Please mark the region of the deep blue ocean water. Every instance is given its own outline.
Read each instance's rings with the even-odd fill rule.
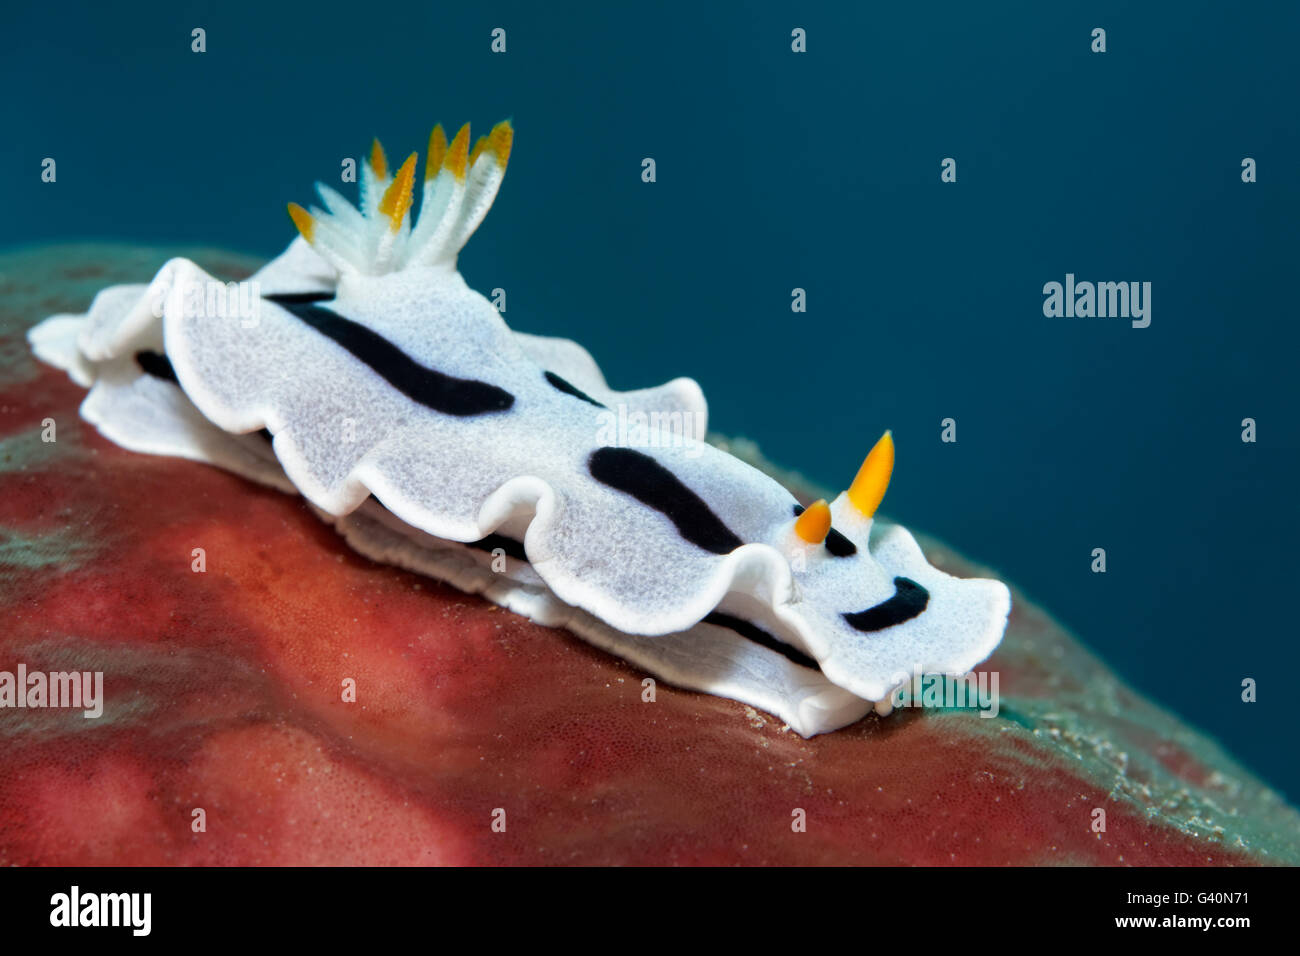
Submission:
[[[992,565],[1045,606],[1137,687],[1201,727],[1296,802],[1300,793],[1291,678],[1300,668],[1297,634],[1296,394],[1300,5],[1243,3],[922,5],[665,3],[596,10],[565,4],[278,5],[225,3],[6,5],[0,15],[0,78],[4,79],[0,245],[83,238],[203,243],[272,256],[293,237],[285,201],[311,202],[313,180],[336,182],[342,156],[360,157],[379,134],[394,161],[424,146],[431,126],[514,119],[516,145],[498,202],[460,259],[471,287],[506,289],[512,326],[581,340],[619,389],[691,374],[705,387],[714,430],[755,438],[771,458],[841,488],[884,428],[894,429],[899,463],[883,511]],[[1043,316],[1044,283],[1078,280],[1151,282],[1151,323]],[[57,184],[40,182],[42,158],[57,159]],[[791,28],[807,30],[807,53],[791,52]],[[957,160],[957,183],[939,181],[943,158]],[[1107,30],[1107,52],[1090,52],[1092,28]],[[1242,679],[1258,681],[1258,702],[1241,702]],[[207,53],[191,52],[192,28],[206,29]],[[1258,182],[1242,183],[1242,158],[1256,159]],[[806,289],[808,312],[791,313],[793,288]],[[1244,417],[1257,420],[1258,442],[1241,442]],[[656,159],[657,182],[641,182],[642,158]],[[1093,548],[1106,549],[1107,573],[1091,572]],[[489,50],[494,27],[506,29],[506,53]],[[940,441],[942,419],[955,419],[957,442]]]

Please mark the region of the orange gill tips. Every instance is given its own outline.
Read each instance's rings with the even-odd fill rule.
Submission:
[[[295,225],[305,240],[312,243],[315,229],[315,219],[310,212],[297,203],[291,202],[288,205],[288,212]]]
[[[426,180],[433,179],[442,167],[447,151],[447,140],[445,132],[440,123],[435,125],[430,135],[428,145],[425,173]]]
[[[444,168],[459,182],[463,182],[467,172],[484,152],[490,152],[502,170],[506,167],[513,143],[513,126],[508,118],[496,124],[487,136],[481,136],[470,152],[470,124],[464,124],[449,144],[442,124],[436,124],[429,137],[425,171],[425,181],[434,179]],[[379,211],[388,218],[391,229],[396,233],[412,203],[416,153],[412,153],[394,176],[379,204]],[[315,217],[298,203],[288,203],[288,212],[295,226],[307,241],[313,241],[316,224]],[[381,142],[374,138],[368,162],[376,176],[382,180],[388,177],[388,160]]]
[[[374,138],[370,156],[370,164],[375,174],[378,178],[383,179],[387,177],[387,160],[385,152],[378,138]]]
[[[441,164],[441,169],[448,171],[459,181],[464,179],[468,155],[470,131],[470,126],[467,122],[459,130],[449,146]]]
[[[378,212],[388,218],[391,231],[398,232],[412,204],[414,175],[418,154],[413,151],[397,172],[392,182],[386,190],[378,206]]]

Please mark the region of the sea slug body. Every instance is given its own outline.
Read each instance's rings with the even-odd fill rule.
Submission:
[[[985,659],[1001,640],[1010,606],[1009,590],[995,580],[954,578],[930,566],[910,533],[900,526],[877,527],[874,516],[892,474],[894,446],[889,432],[874,447],[847,492],[804,509],[775,479],[701,440],[707,411],[699,385],[686,377],[638,391],[612,391],[591,356],[573,341],[513,332],[490,301],[468,287],[455,267],[457,254],[489,210],[504,176],[514,131],[502,122],[470,150],[468,125],[449,141],[437,127],[430,141],[418,218],[414,212],[416,156],[392,171],[378,142],[362,168],[360,208],[318,185],[323,209],[289,208],[301,235],[248,282],[258,298],[238,314],[205,308],[220,283],[186,258],[167,261],[150,284],[104,288],[85,315],[54,315],[28,333],[35,353],[90,389],[80,413],[109,439],[128,449],[207,462],[306,499],[359,553],[441,579],[547,625],[564,627],[665,682],[735,699],[777,715],[805,737],[846,726],[872,710],[888,714],[890,693],[918,673],[964,674]],[[667,423],[692,422],[687,435],[666,433]],[[635,417],[636,429],[609,427],[620,416]]]

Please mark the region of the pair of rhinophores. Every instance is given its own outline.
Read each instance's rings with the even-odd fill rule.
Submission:
[[[666,682],[735,699],[777,715],[806,737],[891,709],[890,691],[918,674],[963,674],[985,659],[1001,640],[1010,606],[1008,588],[994,580],[952,578],[929,565],[912,536],[900,526],[872,527],[894,464],[889,433],[875,445],[846,493],[801,509],[791,493],[765,474],[715,447],[660,433],[674,417],[704,422],[705,398],[691,378],[626,393],[611,390],[591,355],[573,341],[512,332],[491,302],[469,288],[455,268],[458,252],[484,217],[502,182],[513,134],[504,122],[470,149],[468,125],[448,144],[440,126],[432,132],[418,220],[412,213],[416,155],[392,172],[377,141],[362,171],[359,210],[325,185],[316,186],[325,210],[289,206],[301,236],[252,278],[260,286],[255,321],[245,314],[207,314],[214,279],[183,257],[166,262],[151,284],[102,289],[85,315],[52,316],[28,333],[35,353],[90,389],[80,414],[126,449],[209,462],[283,491],[299,493],[363,555],[450,582],[545,625],[564,627]],[[605,444],[612,409],[651,416],[634,446]]]

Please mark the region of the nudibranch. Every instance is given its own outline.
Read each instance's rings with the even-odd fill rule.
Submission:
[[[226,286],[183,257],[168,261],[149,284],[105,288],[84,315],[54,315],[28,333],[34,352],[90,390],[79,411],[110,440],[128,449],[210,463],[287,492],[299,493],[363,555],[446,581],[546,625],[562,627],[670,684],[732,698],[777,715],[805,737],[891,710],[891,691],[919,674],[964,674],[986,658],[1001,640],[1010,606],[1009,590],[996,580],[954,578],[931,566],[910,533],[898,525],[875,527],[874,517],[893,472],[894,444],[886,431],[845,493],[805,508],[776,480],[716,447],[670,431],[669,423],[706,421],[705,397],[691,378],[626,393],[610,389],[591,354],[570,340],[512,332],[490,300],[470,289],[457,270],[457,254],[489,210],[503,178],[514,132],[502,122],[470,149],[468,125],[449,141],[439,126],[430,138],[418,217],[413,213],[417,156],[392,170],[378,141],[361,167],[359,209],[324,184],[316,186],[324,208],[288,207],[300,236],[245,284]],[[649,424],[629,433],[605,427],[615,412]]]

